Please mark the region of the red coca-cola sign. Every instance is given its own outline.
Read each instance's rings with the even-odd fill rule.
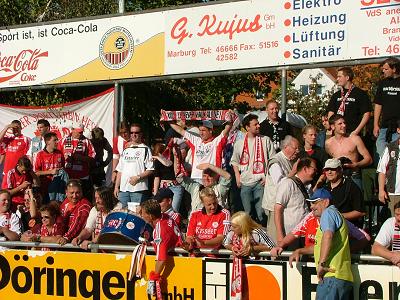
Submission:
[[[0,83],[5,82],[15,77],[21,73],[23,73],[21,77],[21,81],[33,81],[36,79],[36,75],[34,75],[30,72],[37,70],[39,62],[42,57],[48,57],[48,51],[41,51],[41,49],[26,49],[21,51],[16,55],[11,55],[7,56],[0,52]]]

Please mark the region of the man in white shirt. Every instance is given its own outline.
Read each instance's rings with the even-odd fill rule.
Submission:
[[[400,206],[400,202],[397,202],[394,206],[394,216],[386,220],[382,226],[378,234],[372,247],[371,252],[374,255],[380,256],[392,262],[396,266],[400,267]]]
[[[385,149],[377,167],[378,177],[379,194],[378,198],[383,204],[388,203],[389,208],[391,212],[392,216],[394,216],[394,206],[400,199],[400,162],[399,158],[400,146],[400,137],[397,140],[388,144]],[[400,133],[400,120],[397,120],[397,133]]]
[[[142,127],[138,124],[132,124],[130,129],[131,141],[124,150],[120,158],[116,169],[117,173],[115,186],[114,190],[114,194],[118,199],[123,208],[127,207],[129,202],[133,202],[140,203],[148,199],[149,195],[148,178],[152,173],[154,169],[153,164],[151,149],[142,142]]]
[[[213,138],[213,122],[204,119],[199,127],[199,136],[195,135],[176,124],[171,124],[171,126],[174,130],[185,138],[187,144],[190,148],[192,152],[192,169],[191,178],[201,183],[202,175],[202,170],[197,169],[197,165],[204,163],[209,163],[221,168],[222,162],[223,149],[227,141],[227,137],[232,126],[230,120],[226,124],[224,129],[219,136]]]
[[[276,232],[274,222],[274,209],[276,201],[276,194],[277,186],[284,178],[294,176],[296,173],[296,169],[299,150],[300,145],[297,139],[289,135],[285,137],[281,144],[281,151],[274,155],[268,162],[268,168],[267,181],[265,185],[264,193],[262,203],[262,208],[264,209],[268,219],[267,231],[270,236],[275,238]]]
[[[274,145],[269,137],[260,135],[260,124],[256,115],[250,114],[243,119],[242,123],[247,132],[246,137],[242,140],[235,141],[231,163],[234,170],[237,185],[241,190],[241,198],[244,209],[248,214],[251,214],[253,206],[257,214],[251,217],[261,224],[266,225],[266,218],[261,204],[262,204],[268,159],[275,155]]]
[[[291,232],[295,227],[309,212],[306,201],[309,197],[305,185],[311,182],[317,169],[315,160],[307,157],[299,160],[297,164],[297,171],[295,176],[289,177],[284,179],[278,184],[277,188],[276,201],[274,209],[274,218],[276,230],[276,240],[279,245],[287,233]]]

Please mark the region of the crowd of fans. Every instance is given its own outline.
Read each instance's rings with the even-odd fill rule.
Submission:
[[[399,155],[400,67],[398,59],[390,58],[382,63],[383,79],[379,84],[374,103],[373,128],[367,136],[372,107],[368,94],[353,84],[354,72],[348,67],[339,68],[337,76],[339,91],[332,96],[326,114],[322,120],[324,130],[318,132],[317,127],[311,124],[304,127],[301,134],[296,136],[292,126],[278,116],[279,107],[277,101],[269,100],[266,105],[267,119],[260,123],[256,115],[250,113],[243,118],[241,129],[233,128],[229,119],[218,131],[213,122],[206,120],[196,123],[182,121],[170,122],[163,141],[150,146],[144,143],[142,125],[121,123],[118,136],[109,144],[101,128],[93,128],[90,139],[83,135],[84,127],[80,125],[72,129],[71,133],[59,141],[57,135],[50,131],[49,121],[42,119],[37,122],[37,131],[40,135],[31,139],[21,134],[21,124],[17,119],[0,131],[1,159],[3,169],[2,188],[0,192],[0,235],[3,240],[55,242],[61,245],[68,243],[87,249],[89,244],[97,241],[108,213],[114,210],[127,211],[131,203],[141,205],[142,209],[134,212],[154,227],[153,237],[158,259],[164,261],[169,248],[179,245],[189,251],[190,255],[200,255],[196,249],[225,247],[231,250],[234,256],[251,257],[262,251],[271,250],[272,255],[278,256],[284,249],[294,250],[289,262],[297,261],[302,254],[313,254],[323,260],[317,275],[323,276],[329,273],[330,250],[316,254],[314,245],[320,230],[323,237],[336,243],[335,234],[346,235],[351,244],[342,246],[355,251],[364,250],[370,243],[370,235],[365,231],[366,217],[364,194],[374,194],[374,188],[362,181],[363,169],[377,166],[377,194],[379,200],[392,217],[385,222],[372,247],[372,252],[400,265],[400,256],[391,250],[398,250],[400,225],[400,180]],[[112,169],[112,183],[107,187],[105,168],[108,164]],[[161,274],[164,264],[156,266],[155,277]],[[375,148],[370,141],[373,135],[377,139]],[[347,259],[345,255],[341,252],[341,259]],[[186,233],[183,239],[180,232]],[[341,272],[333,273],[332,278]]]

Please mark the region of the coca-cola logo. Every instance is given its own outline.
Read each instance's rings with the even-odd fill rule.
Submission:
[[[226,20],[219,19],[215,14],[210,15],[208,14],[203,16],[197,26],[196,32],[190,32],[188,29],[188,24],[190,20],[186,17],[183,17],[176,21],[171,30],[170,34],[172,39],[178,40],[178,44],[181,44],[186,38],[192,38],[194,34],[200,37],[204,36],[223,35],[227,35],[231,40],[235,34],[239,34],[243,32],[256,32],[262,28],[260,21],[262,15],[258,14],[252,18],[239,18],[236,13],[233,18]]]
[[[7,56],[0,52],[0,83],[7,81],[17,76],[22,72],[24,72],[21,78],[22,81],[31,81],[35,80],[35,75],[33,75],[29,72],[37,70],[39,62],[42,57],[48,57],[48,51],[41,52],[41,49],[37,49],[33,50],[29,49],[21,50],[18,55],[13,55]]]

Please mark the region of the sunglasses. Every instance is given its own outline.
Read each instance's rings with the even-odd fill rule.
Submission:
[[[50,219],[50,216],[41,216],[41,219]]]
[[[131,134],[139,134],[142,132],[140,131],[130,131]]]

